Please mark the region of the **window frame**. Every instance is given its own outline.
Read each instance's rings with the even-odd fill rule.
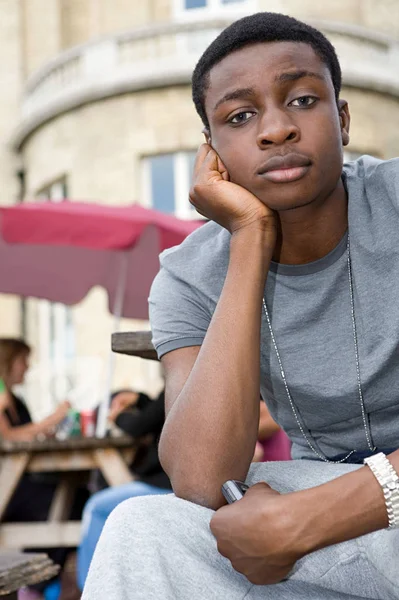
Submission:
[[[41,188],[36,192],[35,197],[37,201],[50,201],[56,203],[66,201],[68,197],[68,182],[66,176],[61,176]]]
[[[244,16],[257,11],[257,0],[243,0],[226,4],[223,3],[223,0],[206,0],[206,6],[197,8],[187,9],[185,6],[185,0],[172,0],[173,16],[178,20],[185,20],[209,18],[213,18],[226,15],[226,13],[236,15],[237,17]]]
[[[196,155],[197,149],[180,150],[167,152],[168,151],[144,155],[141,158],[141,197],[143,206],[159,210],[153,203],[151,179],[151,159],[157,156],[164,155],[171,155],[174,157],[173,164],[173,174],[175,197],[174,207],[175,209],[172,214],[178,218],[188,220],[204,219],[189,203],[188,197],[190,186],[190,156]]]
[[[52,302],[45,299],[37,300],[37,311],[39,326],[39,338],[38,342],[39,363],[50,365],[55,377],[41,382],[41,387],[47,390],[48,395],[59,401],[64,399],[68,389],[67,376],[67,362],[76,356],[76,340],[73,319],[72,307],[59,303]],[[35,195],[36,201],[57,203],[67,201],[68,193],[68,181],[67,176],[61,176],[39,189]],[[70,340],[71,334],[73,339],[72,344]]]

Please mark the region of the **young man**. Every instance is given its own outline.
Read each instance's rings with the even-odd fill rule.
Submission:
[[[398,286],[399,160],[381,161],[366,156],[342,168],[343,148],[349,142],[349,112],[347,102],[339,98],[341,75],[334,49],[321,33],[291,18],[263,12],[235,22],[215,40],[200,59],[193,76],[193,98],[205,127],[206,143],[199,149],[191,198],[198,211],[213,221],[191,235],[182,245],[163,254],[161,270],[153,286],[150,301],[154,342],[165,369],[167,418],[160,444],[161,459],[177,496],[129,501],[112,514],[98,547],[83,599],[106,598],[222,600],[399,598],[399,532],[391,526],[399,524],[399,416],[397,347],[399,334]],[[294,462],[255,464],[248,473],[257,434],[259,389],[272,414],[292,439]],[[246,480],[251,487],[242,500],[225,507],[220,486],[228,479]],[[362,467],[363,457],[381,455]]]

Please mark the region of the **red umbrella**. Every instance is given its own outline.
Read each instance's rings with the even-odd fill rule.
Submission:
[[[148,295],[152,281],[159,268],[158,254],[165,249],[181,243],[186,236],[201,225],[202,221],[187,221],[136,205],[126,207],[64,201],[60,203],[43,202],[22,204],[10,207],[0,207],[0,292],[40,298],[71,305],[81,301],[92,287],[99,285],[107,289],[109,300],[109,310],[117,317],[148,319]],[[97,434],[105,434],[109,390],[111,385],[113,367],[110,359],[107,390],[100,412]]]
[[[148,295],[151,283],[159,267],[158,254],[167,248],[179,244],[200,225],[201,221],[187,221],[136,205],[126,207],[64,201],[60,203],[29,203],[8,207],[0,207],[0,292],[40,298],[71,305],[81,301],[92,287],[100,285],[108,291],[110,312],[128,318],[148,319]]]

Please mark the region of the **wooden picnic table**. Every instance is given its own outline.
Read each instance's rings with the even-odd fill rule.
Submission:
[[[81,483],[80,475],[88,476],[88,471],[99,469],[110,487],[131,482],[134,478],[128,467],[133,459],[138,444],[128,435],[100,438],[70,438],[66,440],[49,439],[41,442],[16,442],[4,441],[0,442],[0,548],[76,547],[80,540],[81,521],[67,521],[77,483]],[[1,523],[2,518],[9,502],[24,473],[47,473],[59,473],[59,482],[50,509],[47,522],[22,523]]]
[[[120,332],[112,334],[112,350],[117,353],[133,356],[137,356],[145,359],[158,360],[157,354],[152,343],[152,331],[135,331],[133,332]]]
[[[53,563],[46,554],[34,554],[0,550],[0,597],[5,600],[17,600],[17,592],[20,588],[48,580],[58,574],[59,570],[59,566]]]

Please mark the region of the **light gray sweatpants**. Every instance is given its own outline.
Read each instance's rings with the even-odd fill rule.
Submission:
[[[298,561],[288,579],[276,585],[256,586],[234,570],[229,561],[218,553],[215,540],[209,526],[213,511],[179,499],[172,494],[164,496],[148,496],[125,501],[114,510],[107,522],[95,553],[81,600],[244,600],[276,599],[281,600],[353,600],[362,598],[382,600],[399,599],[399,530],[384,530],[314,552]],[[300,461],[257,463],[252,466],[247,481],[250,485],[263,480],[282,493],[315,486],[359,467],[351,465],[332,465],[314,461]]]

